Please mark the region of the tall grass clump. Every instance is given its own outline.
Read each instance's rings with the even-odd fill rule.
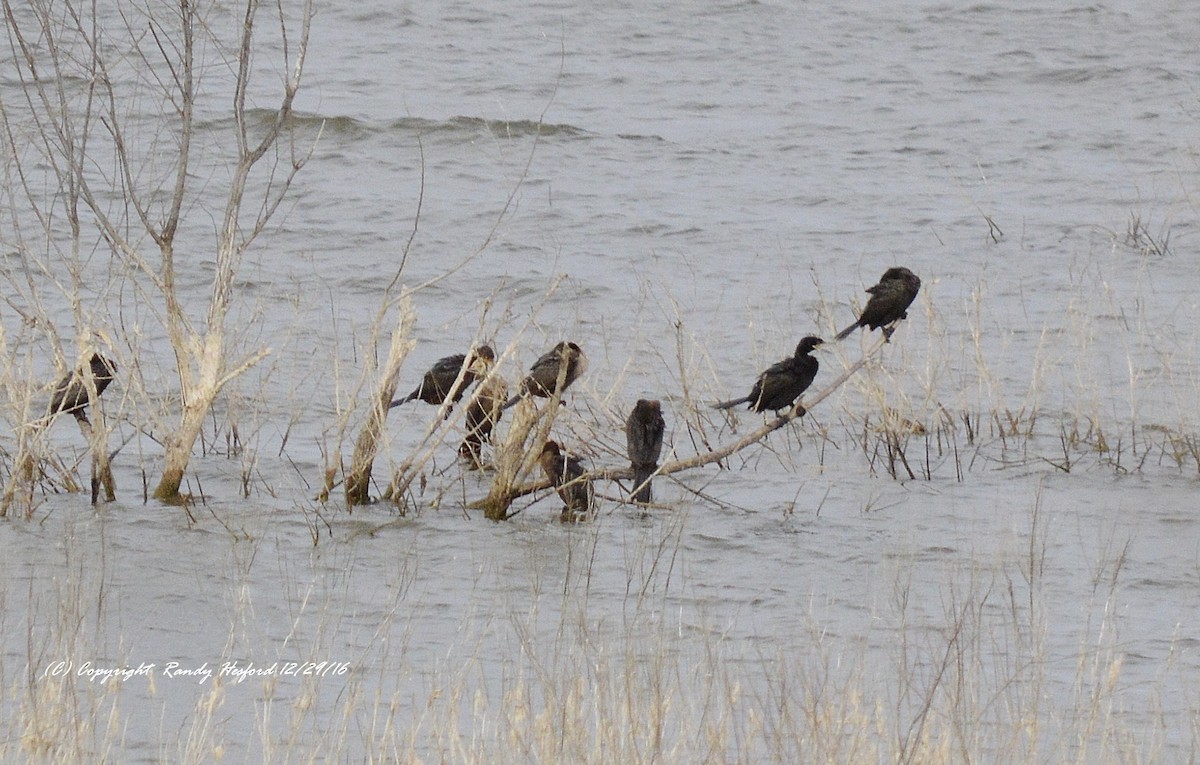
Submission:
[[[1125,679],[1119,632],[1123,558],[1119,547],[1097,565],[1105,572],[1078,628],[1075,655],[1063,658],[1047,639],[1057,620],[1077,615],[1053,613],[1045,583],[1047,517],[1037,506],[1007,559],[994,565],[965,562],[946,570],[930,591],[908,564],[897,569],[892,596],[873,617],[876,626],[864,635],[837,633],[811,613],[799,631],[761,643],[728,636],[701,612],[681,614],[658,601],[667,594],[648,581],[650,597],[627,594],[618,620],[588,595],[590,530],[570,531],[569,547],[584,557],[561,591],[543,591],[525,607],[473,620],[441,662],[423,674],[416,697],[401,693],[344,714],[370,720],[371,757],[480,763],[546,761],[660,763],[728,762],[1083,763],[1168,762],[1175,757],[1161,732],[1177,720],[1176,714],[1132,703],[1142,692]]]

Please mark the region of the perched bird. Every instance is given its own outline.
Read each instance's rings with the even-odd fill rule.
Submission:
[[[507,396],[508,384],[499,376],[494,374],[483,381],[466,406],[465,415],[467,432],[458,449],[460,456],[470,459],[475,468],[480,465],[482,444],[490,442],[492,431],[502,416],[502,407]]]
[[[637,502],[648,503],[652,501],[651,478],[658,466],[658,461],[662,448],[665,426],[659,401],[642,399],[637,401],[626,422],[627,450],[634,474],[632,499]]]
[[[893,329],[888,326],[894,322],[907,318],[906,310],[916,298],[921,285],[920,279],[909,269],[902,267],[893,267],[885,271],[877,284],[865,290],[871,295],[858,320],[837,335],[836,340],[842,340],[859,327],[867,327],[871,329],[882,328],[886,339],[890,339]]]
[[[579,459],[563,453],[558,443],[552,440],[547,440],[539,457],[539,464],[565,504],[560,519],[565,522],[574,522],[586,519],[592,512],[594,505],[594,491],[591,481],[582,478],[585,471]]]
[[[394,400],[389,404],[389,408],[394,408],[417,398],[432,405],[441,405],[448,400],[453,403],[458,402],[463,396],[467,387],[480,378],[484,376],[495,360],[495,353],[489,345],[483,345],[473,350],[469,355],[457,354],[439,359],[425,374],[420,384],[407,396]]]
[[[771,366],[758,377],[749,394],[744,397],[715,404],[715,408],[728,409],[743,403],[749,403],[749,409],[759,412],[782,409],[789,406],[811,385],[819,368],[818,360],[810,355],[813,349],[824,342],[820,337],[807,336],[798,343],[793,357],[781,361]]]
[[[579,345],[573,342],[564,341],[559,343],[536,360],[521,384],[519,393],[508,400],[502,408],[506,409],[516,404],[522,397],[531,395],[548,399],[554,392],[561,377],[562,382],[559,394],[566,389],[587,370],[587,358]]]
[[[46,417],[51,418],[60,413],[70,413],[81,423],[88,423],[86,408],[89,402],[89,390],[84,375],[90,373],[97,398],[104,392],[115,377],[117,367],[115,362],[94,352],[90,359],[87,373],[81,368],[73,370],[62,377],[57,384]]]

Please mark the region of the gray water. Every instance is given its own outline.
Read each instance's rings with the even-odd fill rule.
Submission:
[[[858,662],[887,689],[901,636],[936,652],[958,603],[978,602],[983,631],[1042,630],[1046,705],[1069,716],[1082,667],[1120,657],[1116,720],[1144,761],[1179,762],[1196,753],[1200,547],[1195,460],[1171,456],[1168,434],[1195,437],[1200,389],[1196,248],[1200,10],[1185,2],[1050,3],[639,3],[605,4],[358,3],[319,8],[300,104],[300,135],[317,142],[277,225],[247,254],[237,309],[244,350],[270,346],[273,354],[225,396],[213,428],[237,421],[245,450],[195,456],[188,486],[209,498],[190,512],[141,502],[142,470],[154,477],[159,447],[135,429],[169,392],[174,361],[163,332],[129,289],[89,297],[114,329],[123,370],[136,355],[146,395],[125,379],[109,413],[128,445],[117,460],[120,500],[94,511],[81,496],[48,496],[33,522],[1,523],[5,717],[14,720],[28,682],[59,660],[102,667],[156,665],[153,682],[139,676],[101,692],[77,674],[68,686],[97,707],[119,709],[121,761],[178,760],[214,685],[162,674],[168,661],[184,669],[307,660],[346,663],[345,674],[225,684],[213,724],[226,759],[255,761],[272,751],[253,731],[294,731],[313,747],[327,731],[351,730],[336,759],[362,760],[376,736],[379,697],[429,760],[443,743],[445,720],[419,721],[447,687],[466,687],[458,733],[484,737],[479,704],[493,716],[528,656],[551,668],[664,653],[703,676],[716,659],[766,698],[778,663]],[[608,499],[595,525],[562,528],[554,496],[522,500],[513,522],[490,524],[465,504],[487,493],[486,477],[460,470],[450,436],[437,452],[407,517],[383,503],[353,513],[314,501],[340,409],[357,404],[355,384],[372,349],[372,322],[412,235],[400,280],[414,287],[465,261],[451,276],[413,294],[416,345],[401,375],[406,390],[429,364],[481,337],[503,349],[510,381],[554,341],[576,339],[592,361],[554,433],[593,465],[621,465],[623,415],[639,396],[663,398],[673,453],[689,457],[703,438],[720,444],[758,424],[754,415],[686,421],[683,380],[701,402],[738,394],[806,333],[835,334],[884,268],[903,263],[923,277],[922,295],[883,356],[800,423],[727,461],[655,485],[663,508],[641,513]],[[869,424],[882,403],[933,431],[949,416],[954,435],[907,442],[916,479],[889,473]],[[435,414],[413,404],[393,412],[377,476],[386,476],[415,450]],[[214,196],[211,215],[197,215],[185,276],[200,315],[213,269],[203,244],[221,207]],[[1038,417],[1034,437],[1001,436],[992,411]],[[826,380],[872,341],[855,337],[821,357]],[[39,370],[51,357],[0,307],[7,336],[30,341]],[[83,453],[80,436],[64,421],[50,433],[58,448]],[[1093,423],[1112,448],[1059,443]],[[16,760],[21,733],[7,723],[1,750]],[[960,413],[982,414],[981,436],[969,442]],[[223,125],[215,121],[205,143],[220,146]],[[1041,761],[1069,759],[1048,746]]]

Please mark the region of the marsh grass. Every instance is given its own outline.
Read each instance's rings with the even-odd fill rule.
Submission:
[[[1170,246],[1171,232],[1169,225],[1165,224],[1159,225],[1157,233],[1152,232],[1149,227],[1153,225],[1149,220],[1143,221],[1142,216],[1136,212],[1131,212],[1125,233],[1123,243],[1134,251],[1142,255],[1151,255],[1159,257],[1166,257],[1172,254]]]
[[[26,616],[5,609],[0,624],[9,632],[16,618],[27,624],[27,655],[16,668],[11,653],[0,657],[0,675],[8,698],[0,722],[0,762],[123,761],[146,745],[128,740],[158,730],[157,755],[166,762],[199,763],[251,757],[273,762],[348,760],[426,762],[819,763],[1150,763],[1178,761],[1199,746],[1197,731],[1178,728],[1181,717],[1196,719],[1197,709],[1141,704],[1156,691],[1126,676],[1121,620],[1128,543],[1112,536],[1089,572],[1092,595],[1073,613],[1059,613],[1046,572],[1058,531],[1038,495],[1022,515],[1021,529],[995,561],[958,560],[931,579],[914,561],[896,560],[891,593],[876,608],[869,632],[832,631],[817,610],[800,617],[801,629],[781,640],[736,638],[701,608],[681,613],[672,606],[689,577],[676,565],[687,522],[685,512],[627,552],[628,591],[616,605],[622,617],[590,596],[599,526],[563,530],[566,580],[557,583],[544,555],[531,553],[526,595],[482,604],[465,615],[453,644],[439,648],[435,661],[415,663],[408,644],[419,627],[409,617],[422,555],[414,549],[388,576],[390,594],[373,626],[360,635],[341,604],[353,596],[353,548],[339,548],[330,569],[344,573],[309,581],[299,570],[288,576],[293,621],[279,654],[317,660],[352,637],[355,671],[334,677],[252,681],[250,687],[222,678],[194,688],[186,723],[129,724],[130,716],[155,719],[155,680],[147,701],[128,683],[87,683],[74,676],[52,677],[37,671],[61,656],[104,656],[101,634],[114,606],[72,551],[80,541],[66,538],[68,566],[52,598],[30,601]],[[248,584],[259,550],[255,543],[234,554],[226,601],[231,628],[222,658],[238,658],[260,645]],[[1077,649],[1066,656],[1047,639],[1069,620]],[[1172,673],[1169,657],[1159,677]]]
[[[659,384],[670,421],[667,453],[656,476],[670,480],[687,495],[694,490],[682,476],[711,464],[721,468],[757,467],[766,455],[787,470],[803,469],[805,444],[819,445],[815,461],[824,467],[835,454],[859,453],[864,469],[900,480],[967,482],[978,471],[1042,468],[1060,473],[1110,471],[1118,475],[1165,469],[1200,472],[1195,423],[1181,407],[1178,424],[1144,423],[1151,385],[1182,401],[1200,389],[1193,377],[1195,353],[1167,353],[1164,346],[1184,346],[1187,340],[1166,335],[1147,316],[1122,310],[1125,300],[1096,272],[1077,279],[1058,330],[1046,329],[1018,341],[1008,328],[997,334],[984,281],[972,289],[961,315],[948,314],[932,278],[892,342],[878,347],[851,339],[826,356],[817,390],[805,398],[815,409],[795,427],[782,429],[792,419],[746,430],[743,416],[714,417],[707,403],[724,392],[725,385],[701,337],[675,314],[674,353],[657,350],[652,364],[665,378]],[[626,501],[630,475],[623,452],[624,383],[635,365],[631,359],[617,364],[610,380],[585,379],[571,390],[570,416],[561,427],[557,408],[548,419],[533,421],[529,412],[505,419],[491,463],[492,486],[487,497],[462,496],[468,507],[486,508],[486,517],[508,518],[512,501],[523,496],[544,497],[548,484],[531,469],[540,443],[555,432],[571,451],[582,451],[592,464],[587,478],[598,481],[600,496],[619,505]],[[383,494],[406,513],[437,506],[468,489],[452,457],[441,461],[438,455],[461,430],[461,408],[451,420],[432,419],[417,450],[398,459],[390,487]],[[532,329],[551,340],[562,336],[542,330],[530,319],[521,327],[506,327],[503,319],[487,337],[514,332],[493,374],[519,380],[522,370],[512,368],[517,349]],[[1118,317],[1116,343],[1108,342],[1098,355],[1098,323],[1112,322],[1104,313]],[[1126,391],[1128,413],[1113,407],[1113,389]],[[602,343],[606,359],[622,352],[611,337]],[[1099,289],[1104,300],[1097,305],[1091,292]],[[702,501],[714,501],[704,492],[692,495]],[[1123,379],[1110,376],[1124,367]],[[965,333],[949,329],[961,323]]]
[[[118,757],[123,745],[123,733],[120,721],[120,694],[112,684],[79,683],[73,674],[48,671],[65,655],[94,655],[98,608],[103,602],[102,578],[91,575],[82,557],[69,553],[62,568],[62,575],[45,597],[27,600],[29,612],[15,624],[4,624],[7,614],[0,621],[7,635],[11,629],[23,629],[29,663],[16,671],[10,664],[0,674],[8,702],[0,753],[5,760],[14,761],[27,757],[30,762],[104,761]]]
[[[901,327],[896,347],[886,350],[882,361],[850,380],[838,401],[835,441],[855,444],[869,468],[899,480],[968,479],[973,471],[1040,464],[1059,472],[1109,470],[1120,475],[1161,469],[1198,470],[1192,405],[1200,379],[1196,374],[1195,333],[1183,319],[1170,334],[1146,314],[1146,301],[1137,297],[1134,312],[1126,310],[1129,295],[1120,295],[1098,270],[1076,281],[1058,331],[1042,330],[1027,355],[1013,352],[1020,344],[988,328],[987,287],[982,283],[971,290],[962,321],[966,329],[962,336],[945,329],[956,321],[939,305],[934,282],[920,296],[924,328]],[[1170,413],[1178,417],[1174,425],[1146,419]],[[966,349],[956,341],[965,335]]]
[[[595,335],[585,349],[606,361],[570,390],[570,407],[518,436],[509,413],[484,459],[494,485],[491,500],[471,493],[466,466],[451,454],[462,432],[466,398],[445,419],[418,406],[404,421],[422,423],[418,440],[394,438],[395,422],[372,421],[378,398],[420,375],[384,344],[387,337],[411,345],[413,315],[394,327],[377,326],[350,356],[367,363],[350,368],[339,361],[323,374],[272,365],[232,386],[209,416],[197,442],[202,459],[221,458],[233,468],[231,483],[242,497],[292,495],[299,484],[324,502],[353,467],[351,432],[358,427],[384,461],[387,478],[370,490],[406,515],[432,507],[546,496],[546,484],[531,466],[539,440],[556,435],[570,451],[585,454],[604,501],[623,503],[631,486],[622,430],[633,383],[642,395],[660,395],[667,410],[670,434],[659,477],[690,493],[685,475],[711,465],[724,469],[758,465],[767,455],[786,470],[802,470],[811,457],[802,453],[807,444],[819,446],[812,462],[824,467],[857,452],[861,468],[900,480],[970,480],[974,472],[1036,466],[1063,474],[1107,470],[1119,475],[1161,470],[1200,474],[1200,446],[1192,403],[1200,396],[1200,362],[1191,343],[1200,339],[1183,318],[1168,328],[1152,317],[1141,280],[1113,287],[1101,264],[1090,263],[1075,280],[1060,321],[1035,332],[1013,330],[998,322],[986,280],[972,287],[959,310],[942,297],[938,280],[931,277],[892,342],[875,351],[864,334],[826,351],[815,389],[862,363],[797,425],[756,433],[743,413],[717,418],[707,405],[747,378],[719,369],[702,333],[687,324],[669,294],[659,295],[650,320],[671,322],[673,340],[634,360],[624,338]],[[43,404],[53,373],[35,370],[33,348],[41,334],[5,337],[8,356],[2,372],[11,437],[0,439],[0,470],[20,514],[30,518],[43,496],[88,487],[86,450],[62,448],[71,428],[61,420],[37,435],[22,427]],[[98,436],[116,431],[106,452],[127,466],[131,455],[142,475],[155,472],[157,434],[173,415],[157,390],[169,384],[170,371],[141,358],[148,350],[134,334],[131,347],[117,355],[120,377],[104,400]],[[471,343],[505,341],[492,376],[516,384],[529,357],[525,346],[540,347],[575,333],[539,323],[539,316],[567,282],[558,276],[530,311],[512,298],[498,309],[490,299],[482,305]],[[313,383],[333,383],[334,416],[317,443],[324,463],[320,476],[308,472],[292,438],[320,396]],[[785,344],[783,335],[757,337],[755,365],[767,364]],[[281,374],[310,374],[303,391],[295,383],[280,397]],[[820,315],[838,316],[830,306],[817,309]],[[287,338],[286,343],[303,343],[302,332]],[[371,480],[367,473],[357,486],[365,491]]]

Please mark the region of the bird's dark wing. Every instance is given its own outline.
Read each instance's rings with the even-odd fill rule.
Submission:
[[[665,424],[661,416],[643,416],[636,411],[627,423],[627,449],[630,460],[635,465],[656,462],[661,451],[663,437],[665,428]]]
[[[759,392],[752,407],[757,411],[779,410],[791,405],[795,400],[810,384],[815,373],[816,359],[805,357],[799,360],[793,357],[774,364],[763,373],[755,387]],[[808,376],[808,361],[813,365],[812,373]]]
[[[439,359],[431,368],[429,373],[440,377],[445,377],[449,374],[451,381],[456,377],[466,361],[466,354],[455,354]]]
[[[907,298],[907,289],[905,284],[898,280],[891,280],[875,285],[872,296],[865,307],[858,323],[875,329],[903,317],[904,311],[910,302]]]
[[[392,402],[390,406],[394,407],[414,399],[420,399],[428,403],[436,405],[444,403],[451,395],[451,390],[466,361],[465,354],[456,354],[439,359],[425,374],[420,384],[404,398]],[[473,381],[474,375],[468,372],[463,375],[463,382],[453,393],[453,400],[458,401],[469,383]]]

